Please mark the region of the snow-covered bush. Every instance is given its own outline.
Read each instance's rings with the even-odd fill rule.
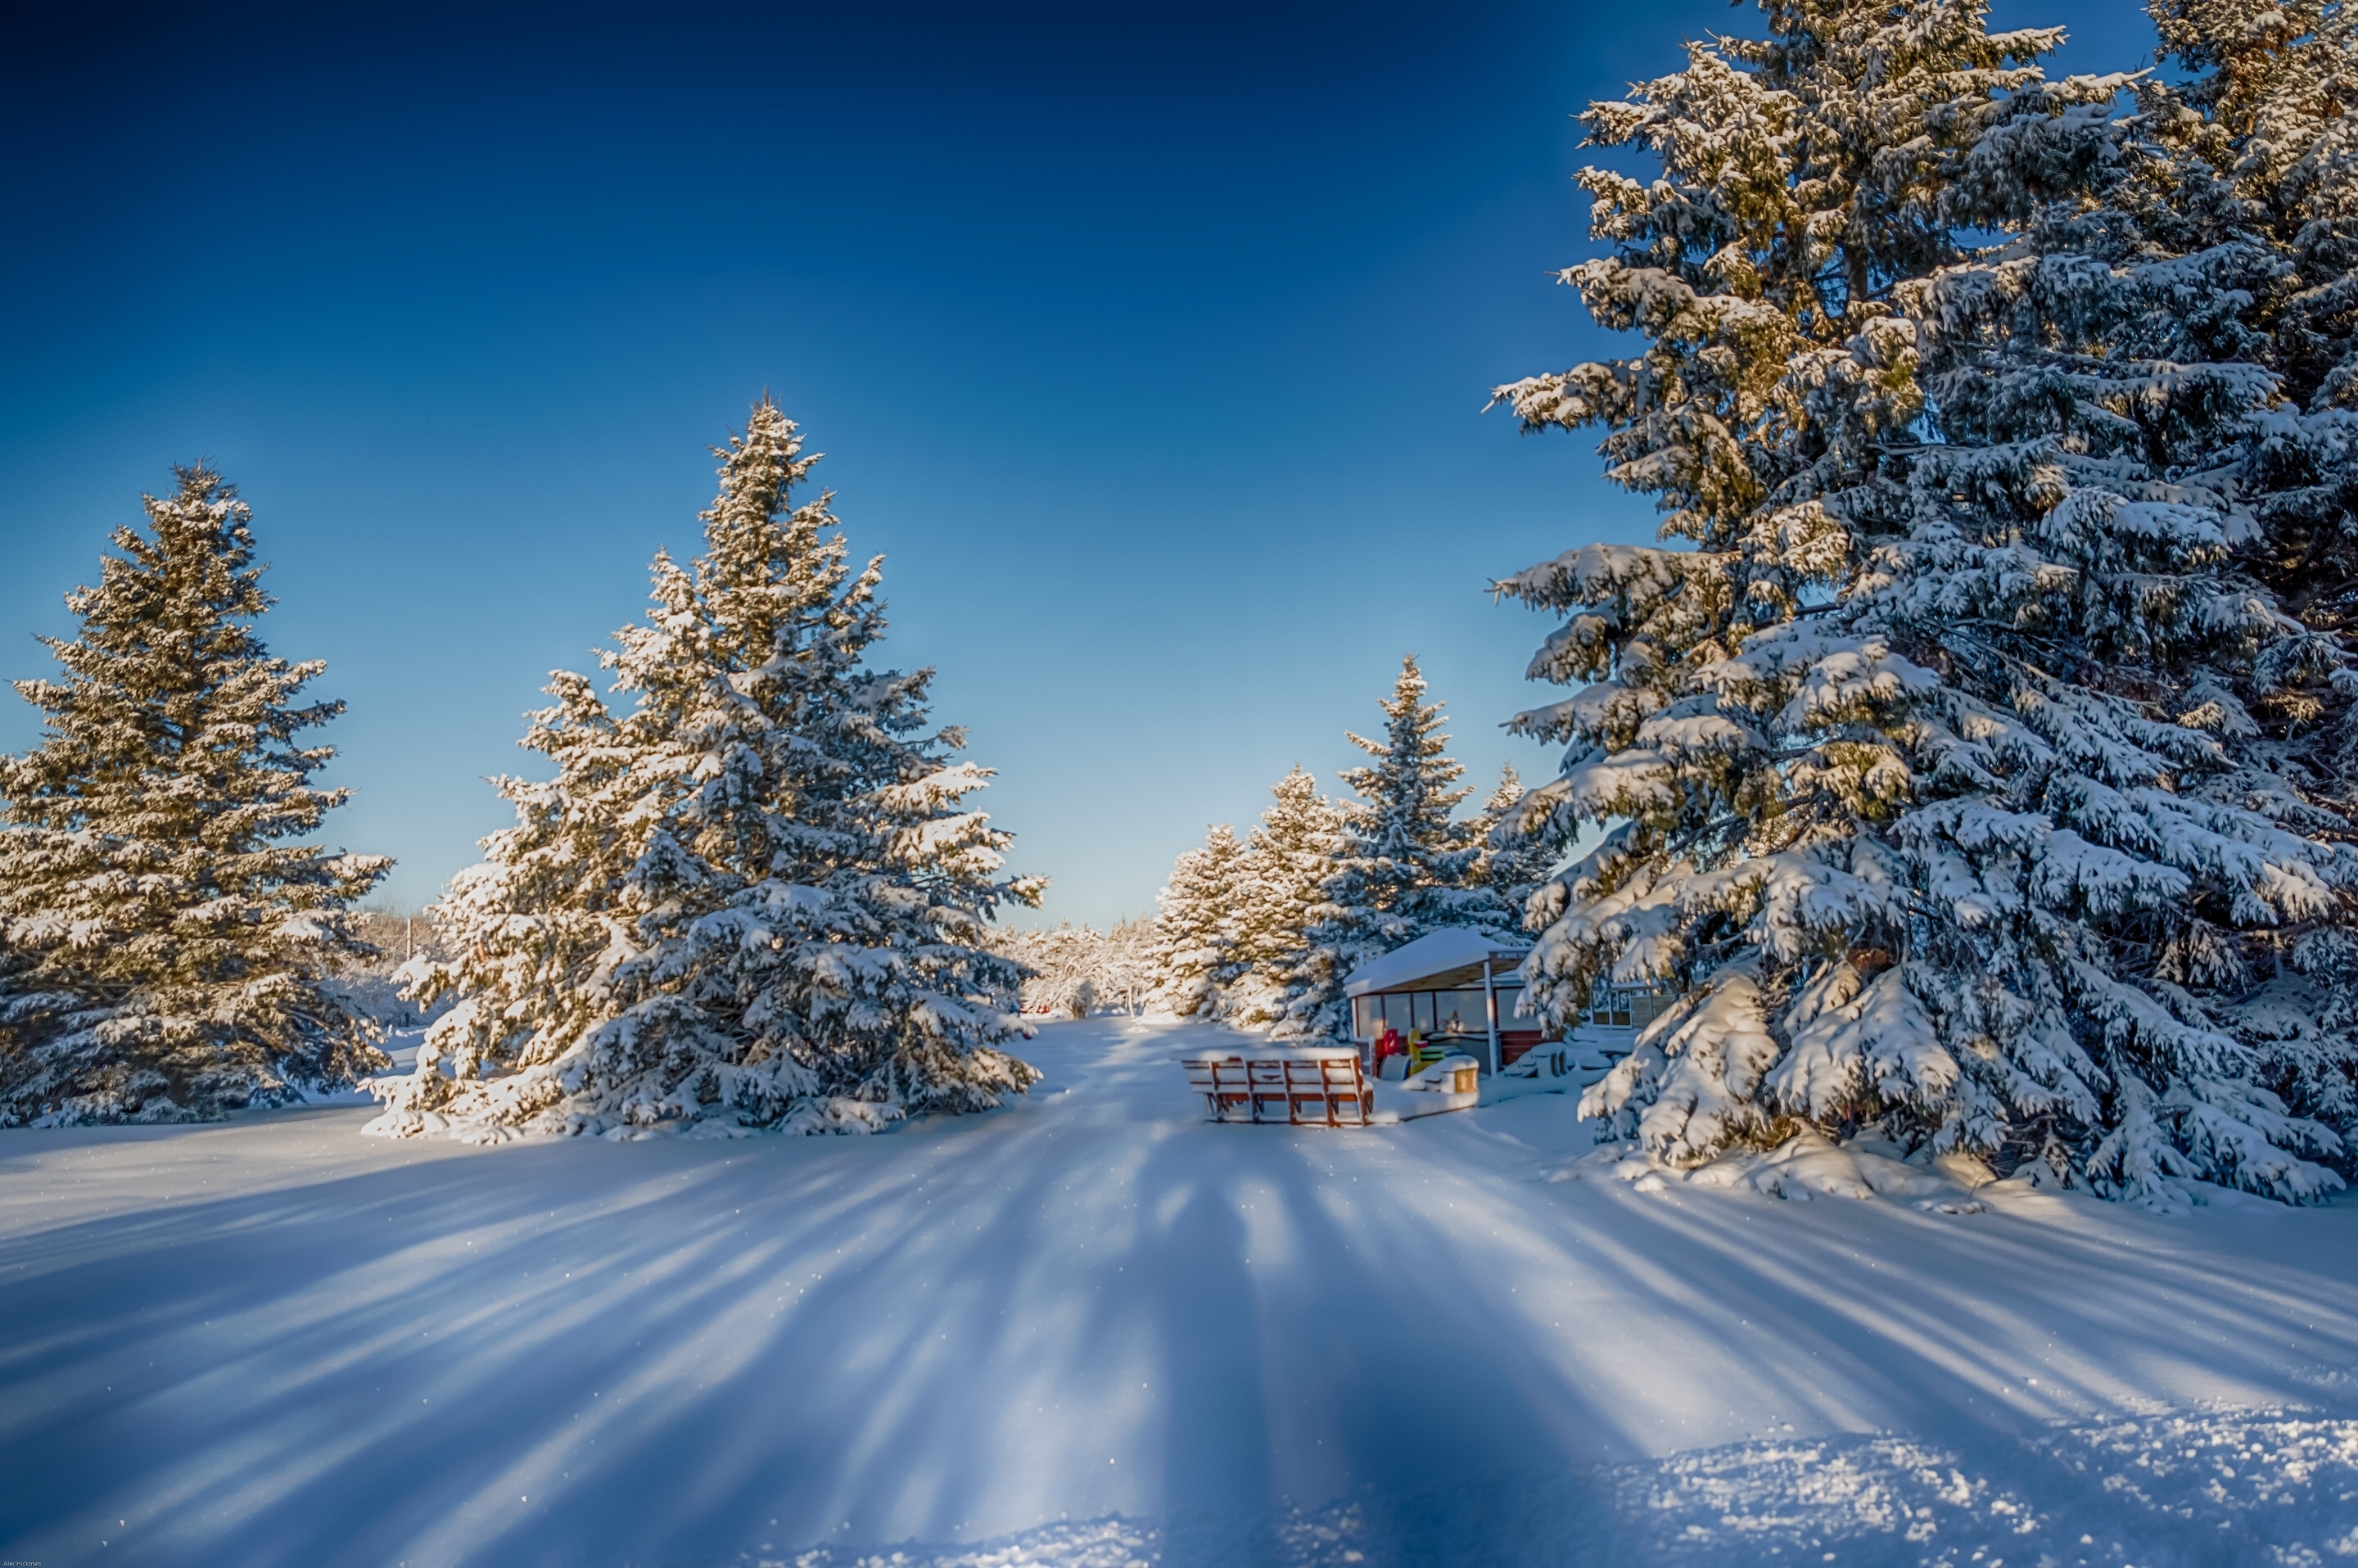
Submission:
[[[332,985],[350,1008],[386,1029],[414,1028],[431,1022],[448,1005],[447,999],[432,1007],[424,1006],[410,994],[410,981],[418,966],[448,959],[449,954],[428,912],[367,906],[352,915],[353,931],[373,951],[341,964],[332,974]]]
[[[1595,231],[1615,251],[1565,273],[1600,323],[1646,340],[1637,355],[1498,388],[1529,429],[1600,425],[1616,481],[1656,496],[1683,549],[1591,546],[1506,579],[1502,591],[1566,617],[1529,673],[1582,689],[1514,721],[1519,731],[1569,742],[1562,773],[1513,808],[1496,838],[1559,847],[1585,822],[1608,828],[1602,844],[1538,894],[1527,998],[1561,1022],[1578,1012],[1594,979],[1675,984],[1685,998],[1584,1101],[1671,1164],[1696,1164],[1728,1148],[1876,1124],[1907,1142],[2048,1164],[2115,1195],[2157,1195],[2191,1175],[2299,1200],[2335,1187],[2336,1132],[2293,1103],[2234,1013],[2288,934],[2347,925],[2358,873],[2342,823],[2259,714],[2288,684],[2327,678],[2341,660],[2234,553],[2255,531],[2234,473],[2276,392],[2215,302],[2234,297],[2251,260],[2233,247],[2176,251],[2138,222],[2136,129],[2111,113],[2129,78],[2042,76],[2054,30],[1989,35],[1979,6],[1812,0],[1769,6],[1769,38],[1690,46],[1688,69],[1586,113],[1592,142],[1650,152],[1660,179],[1589,170]]]
[[[1118,921],[1109,931],[1065,923],[1052,928],[992,931],[990,946],[1028,970],[1022,983],[1021,1005],[1023,1011],[1078,1019],[1100,1012],[1139,1013],[1144,1010],[1154,982],[1153,957],[1155,933],[1152,920]]]
[[[558,672],[523,743],[556,764],[552,781],[499,780],[518,824],[485,840],[486,860],[458,876],[434,913],[450,956],[423,967],[416,999],[456,1002],[427,1033],[415,1075],[373,1085],[388,1104],[372,1131],[494,1137],[508,1130],[630,1135],[658,1129],[869,1131],[913,1112],[987,1109],[1038,1076],[1004,1049],[1025,1030],[1007,1010],[1022,971],[985,945],[986,924],[1004,903],[1036,904],[1042,881],[1000,875],[1009,838],[962,803],[990,774],[957,760],[958,730],[926,730],[928,672],[873,670],[864,660],[885,629],[878,560],[853,573],[827,495],[795,507],[789,495],[814,466],[793,423],[765,398],[721,457],[719,495],[703,517],[706,551],[686,568],[656,557],[651,611],[601,656],[628,708],[615,712],[584,676]]]
[[[81,622],[72,641],[47,640],[64,676],[14,684],[46,717],[45,737],[29,753],[0,760],[0,1122],[182,1121],[299,1098],[302,1088],[339,1087],[384,1065],[372,1022],[341,995],[334,971],[370,956],[348,913],[392,862],[285,841],[315,832],[347,793],[310,785],[333,752],[297,739],[343,710],[341,702],[297,702],[324,665],[271,657],[253,626],[273,602],[261,588],[247,507],[210,468],[182,468],[174,495],[145,498],[148,528],[119,527],[95,588],[78,589],[66,600]]]

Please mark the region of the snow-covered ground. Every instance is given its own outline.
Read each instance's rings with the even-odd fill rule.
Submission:
[[[1046,1026],[1030,1054],[1049,1076],[1027,1103],[870,1139],[454,1145],[360,1138],[366,1109],[317,1108],[204,1127],[0,1134],[0,1558],[49,1564],[852,1564],[900,1542],[899,1564],[1347,1563],[2358,1563],[2358,1205],[2301,1212],[2230,1203],[2176,1217],[2018,1190],[1960,1215],[1886,1199],[1786,1202],[1751,1191],[1547,1179],[1590,1141],[1567,1097],[1549,1095],[1388,1128],[1342,1131],[1206,1124],[1169,1057],[1197,1028],[1118,1021]]]

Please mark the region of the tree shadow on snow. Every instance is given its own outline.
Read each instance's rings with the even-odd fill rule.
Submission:
[[[1877,1206],[1800,1206],[1536,1183],[1474,1124],[1342,1133],[1208,1126],[1136,1097],[1098,1107],[1045,1104],[880,1139],[714,1144],[524,1144],[59,1225],[0,1242],[0,1536],[17,1556],[202,1564],[741,1563],[877,1543],[1056,1532],[1069,1519],[1151,1519],[1166,1563],[1693,1561],[1770,1542],[1717,1524],[1734,1484],[1640,1460],[1673,1449],[1736,1453],[1766,1519],[1775,1484],[1803,1489],[1824,1470],[1773,1446],[1920,1428],[2014,1450],[2054,1414],[2133,1403],[2168,1368],[2201,1364],[2225,1389],[2358,1352],[2349,1307],[2315,1276],[2260,1266],[2221,1280],[2214,1254],[2011,1220],[1972,1227]],[[1752,1431],[1768,1410],[1800,1435]]]

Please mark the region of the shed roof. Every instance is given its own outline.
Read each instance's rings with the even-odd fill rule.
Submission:
[[[1502,940],[1471,930],[1452,928],[1434,931],[1364,965],[1345,979],[1345,995],[1354,997],[1373,992],[1421,989],[1420,982],[1455,979],[1459,971],[1472,970],[1476,983],[1483,960],[1492,960],[1495,971],[1502,973],[1529,951],[1528,944]]]

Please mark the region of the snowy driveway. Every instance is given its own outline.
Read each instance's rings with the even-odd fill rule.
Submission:
[[[46,1563],[750,1563],[832,1543],[828,1563],[871,1541],[958,1542],[1034,1531],[1031,1561],[1123,1562],[1115,1530],[1087,1549],[1041,1528],[1059,1520],[1154,1520],[1167,1562],[1226,1560],[1249,1538],[1308,1562],[1357,1528],[1367,1561],[1571,1561],[1585,1507],[1639,1476],[1687,1556],[1739,1562],[1772,1539],[1729,1522],[1806,1438],[1833,1437],[1812,1454],[1869,1454],[1876,1431],[1963,1454],[2124,1411],[2298,1403],[2326,1418],[2358,1414],[2358,1209],[2214,1208],[2171,1220],[2073,1199],[2024,1197],[1982,1216],[1541,1179],[1587,1136],[1561,1096],[1365,1131],[1206,1125],[1169,1054],[1197,1028],[1105,1022],[1048,1027],[1030,1054],[1048,1081],[1010,1110],[861,1140],[532,1143],[488,1149],[359,1138],[364,1109],[270,1115],[209,1128],[0,1133],[0,1556]],[[1367,1522],[1387,1495],[1414,1496],[1445,1552]],[[1844,1561],[1917,1561],[1888,1530],[1844,1548]],[[2358,1501],[2301,1503],[2312,1536],[2348,1510],[2358,1553]],[[1290,1502],[1329,1525],[1268,1534]]]

